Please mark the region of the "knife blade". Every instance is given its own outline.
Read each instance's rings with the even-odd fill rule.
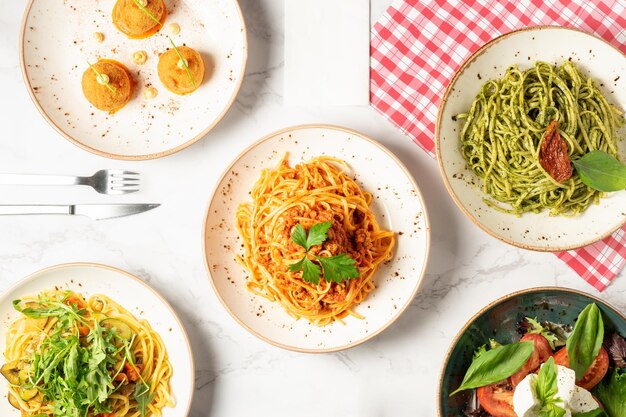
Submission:
[[[160,204],[77,204],[75,205],[0,205],[0,216],[8,215],[80,215],[89,217],[95,220],[100,220],[116,218],[128,216],[148,211],[160,206]]]

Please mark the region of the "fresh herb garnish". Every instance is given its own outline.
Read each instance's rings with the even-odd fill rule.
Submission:
[[[534,351],[534,342],[520,342],[501,346],[482,352],[476,356],[467,371],[461,384],[450,396],[464,390],[486,386],[503,380],[509,377],[519,370],[527,361]]]
[[[557,369],[553,357],[550,357],[541,367],[534,384],[535,396],[538,399],[540,408],[538,412],[538,416],[543,417],[561,417],[567,413],[565,409],[558,405],[563,402],[556,396],[558,392],[557,379]]]
[[[141,382],[136,384],[134,394],[134,398],[137,403],[139,411],[140,411],[141,417],[145,417],[147,413],[147,408],[148,404],[152,401],[156,393],[154,392],[150,395],[150,384],[145,382]]]
[[[302,276],[303,281],[315,284],[319,284],[319,278],[323,271],[323,277],[325,280],[340,283],[346,280],[359,277],[359,272],[355,265],[355,261],[345,253],[339,255],[328,257],[314,256],[314,259],[318,261],[321,267],[309,258],[309,252],[312,247],[316,245],[321,245],[328,237],[327,232],[332,226],[332,222],[324,222],[313,225],[310,229],[308,235],[302,224],[297,224],[292,231],[291,236],[292,241],[305,249],[305,254],[301,260],[289,266],[288,270],[292,272],[303,271]]]
[[[525,317],[525,320],[529,327],[526,332],[528,334],[538,334],[542,336],[549,342],[550,346],[553,350],[560,346],[565,346],[567,338],[560,337],[547,327],[545,327],[535,319],[529,317]]]
[[[586,154],[582,157],[573,161],[574,166],[582,182],[589,187],[602,192],[613,192],[626,189],[626,166],[611,155],[602,151],[595,150]]]
[[[597,356],[602,346],[604,335],[604,326],[601,312],[594,302],[585,307],[585,309],[580,313],[573,330],[566,343],[566,347],[570,362],[570,368],[574,370],[576,375],[576,380],[580,381]]]
[[[177,54],[185,69],[188,75],[188,76],[192,83],[194,88],[196,88],[196,83],[189,69],[187,61],[185,60],[177,47],[171,38],[168,35],[168,38],[172,46]]]
[[[96,76],[100,83],[102,83],[108,89],[113,93],[115,92],[115,89],[111,86],[109,82],[91,63],[87,62],[92,71],[96,74]]]
[[[158,24],[161,25],[161,22],[144,6],[143,6],[139,0],[134,0],[134,2],[140,10],[146,14],[147,16]]]
[[[113,384],[116,373],[112,371],[117,360],[124,357],[124,351],[130,351],[130,342],[119,338],[113,329],[103,328],[97,318],[85,316],[86,311],[72,302],[69,291],[65,296],[57,299],[51,299],[42,294],[37,303],[26,303],[24,308],[22,300],[15,300],[13,304],[16,310],[31,318],[55,318],[56,322],[38,347],[27,359],[27,375],[21,387],[26,388],[36,387],[51,407],[51,414],[55,417],[81,417],[111,413],[109,398],[121,386]],[[88,333],[80,332],[86,328]]]
[[[621,417],[626,416],[626,371],[622,371],[615,369],[610,377],[611,378],[605,378],[594,388],[593,393],[598,399],[600,401],[609,417]]]

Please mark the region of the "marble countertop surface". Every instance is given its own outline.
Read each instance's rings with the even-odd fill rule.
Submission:
[[[19,69],[18,42],[21,18],[27,0],[3,1],[0,17],[0,139],[0,166],[2,172],[61,173],[89,174],[101,168],[122,168],[140,171],[146,181],[143,191],[126,197],[107,197],[83,188],[0,187],[0,203],[39,203],[160,202],[163,207],[138,216],[100,222],[78,217],[0,217],[0,291],[40,268],[71,261],[91,261],[115,266],[136,274],[158,290],[178,311],[191,339],[196,365],[196,392],[190,416],[384,416],[436,416],[437,385],[441,364],[452,338],[468,318],[489,302],[512,291],[534,286],[555,285],[580,289],[602,297],[626,312],[626,278],[623,273],[601,295],[552,254],[529,252],[509,246],[483,233],[461,214],[446,192],[435,162],[370,107],[283,108],[283,1],[271,0],[241,0],[247,22],[250,52],[246,77],[235,105],[209,136],[182,152],[163,159],[143,162],[114,162],[86,153],[62,138],[39,115],[26,92]],[[214,183],[230,161],[249,144],[270,132],[289,125],[318,122],[342,125],[362,132],[389,147],[409,168],[423,192],[429,212],[432,234],[431,256],[423,288],[402,317],[379,336],[359,346],[340,353],[316,355],[287,352],[253,337],[230,317],[215,296],[205,271],[201,246],[201,229],[204,212]],[[372,0],[372,23],[378,19],[390,1]]]

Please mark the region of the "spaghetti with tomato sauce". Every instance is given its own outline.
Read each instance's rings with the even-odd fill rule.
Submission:
[[[244,254],[237,259],[250,274],[245,284],[251,292],[281,304],[288,314],[297,319],[304,318],[313,324],[320,326],[328,325],[349,315],[364,318],[353,310],[375,287],[373,275],[380,264],[391,258],[395,240],[393,232],[381,228],[370,208],[372,197],[370,193],[362,191],[358,184],[345,172],[350,168],[344,161],[330,157],[318,157],[290,168],[286,155],[276,168],[263,170],[251,193],[252,201],[241,204],[236,214],[237,226],[243,240]],[[358,277],[337,282],[322,275],[317,284],[303,279],[303,271],[292,272],[288,268],[306,256],[324,260],[345,254],[353,260],[358,272]],[[321,244],[314,245],[307,251],[291,239],[294,229],[298,224],[307,232],[320,223],[328,223],[327,236]]]

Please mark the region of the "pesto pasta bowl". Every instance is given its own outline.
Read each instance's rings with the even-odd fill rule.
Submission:
[[[621,123],[626,102],[626,56],[605,41],[581,31],[557,26],[542,26],[522,29],[497,37],[475,52],[459,69],[447,87],[439,109],[435,135],[437,158],[446,188],[457,205],[469,219],[489,234],[509,244],[531,250],[555,252],[579,248],[606,238],[626,223],[626,192],[621,188],[614,192],[600,192],[583,184],[579,172],[579,163],[594,150],[602,151],[603,155],[626,161],[626,130]],[[548,128],[554,121],[554,136],[548,137]]]
[[[472,361],[474,352],[492,339],[502,344],[508,344],[518,342],[522,336],[519,324],[526,316],[541,322],[549,322],[565,326],[573,326],[583,309],[591,303],[595,303],[602,314],[605,335],[614,333],[626,335],[626,318],[624,312],[589,294],[573,289],[553,287],[541,287],[527,289],[509,294],[494,301],[480,310],[459,330],[444,359],[440,375],[437,405],[439,417],[464,416],[472,397],[472,391],[463,391],[451,396],[450,394],[458,388]]]

